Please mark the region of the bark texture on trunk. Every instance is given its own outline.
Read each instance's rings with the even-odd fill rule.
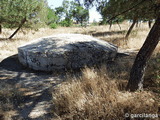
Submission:
[[[128,31],[125,37],[125,39],[128,39],[129,36],[137,21],[137,17],[136,16],[133,20],[133,22]]]
[[[150,29],[152,25],[152,21],[150,20],[149,19],[148,24],[148,25]]]
[[[112,24],[111,22],[109,25],[109,30],[111,30]]]
[[[139,22],[137,21],[136,23],[136,27],[139,27]]]
[[[26,18],[24,18],[21,22],[21,23],[14,33],[7,39],[12,39],[14,36],[20,29],[24,24],[26,22]]]
[[[155,23],[149,33],[143,45],[137,55],[134,63],[131,70],[130,74],[130,78],[127,86],[127,90],[132,91],[140,90],[143,89],[143,83],[145,71],[145,69],[147,65],[147,63],[151,56],[158,43],[160,39],[160,13],[158,17],[159,18],[157,18]]]
[[[121,29],[121,27],[118,21],[115,22],[118,24],[120,31]]]

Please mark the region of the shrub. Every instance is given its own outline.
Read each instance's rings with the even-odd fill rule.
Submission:
[[[52,23],[48,26],[50,26],[50,28],[55,29],[58,27],[56,23]]]
[[[70,20],[64,20],[60,22],[60,25],[64,27],[68,27],[72,26],[72,21]]]

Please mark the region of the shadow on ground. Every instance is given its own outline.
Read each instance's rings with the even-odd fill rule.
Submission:
[[[19,62],[18,58],[18,54],[14,54],[16,55],[13,55],[5,59],[0,62],[0,68],[7,70],[7,71],[20,72],[34,73],[45,74],[50,74],[53,72],[48,72],[36,71],[28,68],[24,66]]]
[[[0,64],[0,84],[7,84],[13,87],[14,94],[15,94],[13,98],[12,97],[13,110],[17,113],[11,116],[11,120],[49,120],[53,119],[53,115],[51,113],[53,104],[52,101],[52,96],[50,90],[51,89],[55,86],[66,80],[66,73],[57,74],[53,73],[49,73],[40,71],[35,71],[27,68],[23,66],[19,63],[17,55],[13,55],[13,56],[7,58],[3,60]],[[110,61],[107,66],[110,72],[115,71],[114,74],[118,69],[118,71],[123,72],[124,70],[119,67],[118,66],[122,65],[115,62]],[[116,59],[121,59],[123,56],[125,60],[126,59],[125,57],[129,56],[122,53],[118,53]],[[77,73],[78,77],[82,73],[73,71],[72,75],[76,76]],[[118,68],[120,68],[121,69],[119,71]],[[16,93],[21,93],[20,95]],[[1,86],[0,86],[0,90],[1,90]],[[127,70],[129,69],[125,70],[126,71],[129,71]]]
[[[0,66],[0,84],[6,84],[13,87],[14,88],[11,88],[15,95],[12,98],[13,110],[17,112],[16,113],[15,115],[9,116],[12,118],[8,118],[6,119],[19,120],[49,120],[53,117],[51,113],[50,112],[52,108],[52,96],[50,90],[53,86],[55,86],[60,83],[64,80],[65,76],[55,75],[53,73],[49,73],[40,71],[36,71],[26,68],[19,63],[17,55],[13,55],[13,56],[7,58],[1,61]],[[1,85],[0,87],[0,91],[2,89]],[[20,95],[16,93],[21,93]]]

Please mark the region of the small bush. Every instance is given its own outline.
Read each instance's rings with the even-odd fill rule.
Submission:
[[[55,29],[58,27],[56,23],[52,23],[48,26],[50,26],[50,28]]]
[[[64,27],[69,27],[73,25],[71,24],[73,24],[71,20],[64,20],[60,22],[60,25]]]

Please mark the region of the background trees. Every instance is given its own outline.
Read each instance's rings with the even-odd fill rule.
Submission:
[[[33,28],[37,29],[37,28],[45,25],[49,25],[52,28],[56,28],[57,24],[59,24],[63,26],[71,26],[74,20],[82,25],[83,22],[88,21],[89,17],[89,12],[82,6],[76,2],[72,1],[64,0],[62,4],[63,5],[59,7],[54,9],[54,10],[49,7],[46,0],[26,0],[22,2],[22,0],[1,0],[0,3],[0,33],[2,32],[2,28],[4,27],[11,28],[17,28],[16,31],[8,38],[10,39],[18,32],[20,28],[24,27],[27,28]]]
[[[109,0],[107,1],[101,1],[97,8],[97,9],[100,13],[101,14],[103,19],[107,21],[108,19],[109,21],[107,22],[111,23],[115,21],[120,22],[124,20],[128,20],[132,21],[132,23],[125,37],[125,39],[129,39],[128,38],[133,28],[138,21],[142,21],[146,20],[150,21],[154,19],[155,17],[154,11],[155,11],[154,7],[154,3],[151,1],[137,0],[136,2],[133,0]],[[117,17],[114,17],[115,16]]]
[[[47,19],[46,24],[50,26],[50,27],[54,29],[55,28],[57,27],[57,24],[59,20],[59,18],[56,14],[55,10],[54,10],[49,7],[47,9],[48,14],[47,12]]]
[[[35,27],[36,22],[37,23],[41,23],[42,24],[46,19],[46,4],[45,0],[26,0],[22,2],[21,0],[1,0],[0,3],[0,22],[1,30],[0,30],[2,33],[2,25],[9,28],[19,28],[8,38],[12,38],[18,31],[22,26],[24,27],[31,28]]]
[[[80,7],[77,3],[76,6],[74,10],[72,11],[73,15],[73,19],[75,20],[77,24],[80,23],[81,25],[82,26],[83,26],[83,22],[87,22],[89,19],[89,10],[85,9],[81,6]]]
[[[64,15],[64,9],[61,5],[60,7],[55,8],[55,13],[58,17],[58,22],[60,22]]]
[[[55,8],[55,11],[57,12],[55,12],[59,19],[60,22],[61,20],[60,24],[63,26],[67,26],[67,27],[71,26],[72,22],[75,20],[78,25],[80,22],[81,26],[82,26],[85,21],[86,23],[89,19],[89,10],[85,9],[82,4],[75,2],[77,1],[72,1],[64,0],[62,4],[62,6]]]
[[[89,21],[89,10],[83,7],[83,6],[84,5],[79,2],[72,2],[72,6],[75,6],[72,8],[72,12],[73,18],[76,22],[78,25],[80,23],[82,27],[83,25],[83,23]]]
[[[139,90],[143,89],[143,80],[145,72],[145,69],[150,58],[153,52],[159,41],[160,37],[160,27],[159,29],[160,24],[159,19],[160,21],[160,1],[158,0],[149,1],[145,0],[137,0],[135,3],[135,0],[103,0],[84,0],[85,4],[87,7],[91,5],[95,2],[96,2],[97,8],[99,10],[103,17],[106,17],[106,19],[108,22],[114,19],[120,15],[124,17],[125,19],[129,19],[133,20],[133,22],[126,36],[126,38],[128,37],[136,22],[136,21],[141,20],[147,19],[149,20],[156,19],[156,21],[146,39],[142,47],[138,53],[137,55],[130,74],[130,78],[127,86],[127,90],[132,91]]]

